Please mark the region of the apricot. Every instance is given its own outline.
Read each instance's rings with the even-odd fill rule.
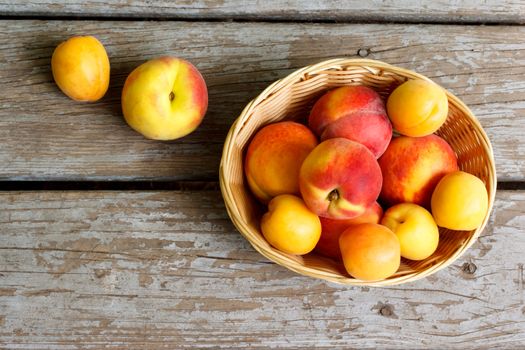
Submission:
[[[246,154],[244,166],[248,184],[253,193],[261,202],[266,203],[272,198],[281,194],[299,194],[299,172],[304,159],[317,146],[317,140],[314,134],[305,126],[296,122],[286,121],[267,125],[258,131],[250,143]]]
[[[388,115],[395,129],[401,134],[408,136],[419,137],[429,135],[437,131],[446,120],[448,113],[448,100],[445,92],[441,87],[434,83],[422,80],[409,80],[396,88],[390,95],[387,101],[387,109]]]
[[[431,214],[424,208],[412,203],[401,203],[389,208],[385,213],[380,223],[392,230],[400,240],[401,256],[407,259],[414,260],[422,260],[427,258],[433,254],[438,247],[439,239],[439,230]]]
[[[488,194],[485,185],[480,179],[473,175],[462,171],[457,171],[444,176],[437,185],[432,196],[431,203],[432,213],[436,222],[439,226],[455,230],[473,230],[479,227],[487,214],[488,206]]]
[[[381,206],[375,201],[370,207],[366,208],[365,212],[361,215],[351,219],[343,219],[339,220],[320,217],[322,229],[321,236],[315,248],[316,251],[322,255],[336,259],[341,259],[341,253],[339,245],[339,238],[342,232],[351,226],[366,223],[379,223],[383,213]]]
[[[306,254],[313,250],[318,241],[321,234],[321,225],[318,216],[309,210],[304,203],[301,198],[291,195],[280,195],[273,198],[268,205],[268,212],[264,214],[261,220],[261,231],[268,242],[274,247],[286,253],[299,255]]]
[[[56,48],[53,53],[51,61],[52,73],[56,83],[63,93],[72,99],[78,101],[96,101],[103,97],[108,89],[110,77],[110,68],[109,59],[102,43],[92,36],[75,36],[60,44]]]
[[[398,269],[400,265],[400,244],[398,238],[391,230],[384,226],[377,224],[365,223],[358,225],[349,227],[340,236],[339,241],[342,257],[345,268],[350,275],[357,279],[368,281],[379,280],[385,279],[395,273]]]

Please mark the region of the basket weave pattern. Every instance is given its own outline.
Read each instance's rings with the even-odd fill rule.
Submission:
[[[366,85],[376,90],[385,101],[394,88],[408,79],[430,80],[419,74],[378,61],[361,59],[334,59],[300,69],[286,77],[273,83],[256,98],[249,103],[232,126],[225,141],[220,168],[220,183],[227,210],[235,226],[257,251],[269,259],[294,271],[301,274],[337,283],[353,285],[385,286],[408,282],[427,276],[449,265],[461,255],[478,237],[487,223],[494,201],[496,186],[496,176],[492,149],[488,138],[471,111],[456,97],[448,92],[449,112],[447,120],[437,133],[449,143],[457,155],[460,169],[479,177],[486,185],[489,195],[489,209],[481,227],[472,231],[453,231],[440,228],[440,242],[437,250],[431,257],[419,262],[402,259],[400,268],[394,275],[385,280],[376,282],[362,281],[352,278],[346,273],[342,264],[312,253],[305,256],[295,256],[278,251],[267,243],[260,231],[260,218],[264,209],[251,194],[245,180],[243,169],[244,152],[252,137],[258,129],[267,124],[284,120],[305,120],[314,102],[327,90],[344,85]]]

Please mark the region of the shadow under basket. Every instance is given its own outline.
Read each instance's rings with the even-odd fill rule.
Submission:
[[[273,83],[256,98],[249,103],[232,126],[225,141],[220,168],[220,186],[228,213],[237,229],[252,245],[256,250],[269,259],[300,274],[346,285],[387,286],[413,281],[429,275],[449,265],[470,247],[480,234],[487,222],[493,206],[496,188],[496,175],[492,149],[490,141],[472,112],[456,97],[447,91],[449,110],[447,121],[436,133],[449,143],[457,155],[460,169],[478,177],[485,183],[489,196],[489,208],[481,226],[474,231],[456,231],[440,228],[440,241],[437,251],[430,257],[422,261],[411,261],[403,259],[397,272],[387,279],[378,281],[364,281],[353,278],[347,274],[342,263],[321,256],[313,253],[303,256],[290,255],[279,251],[267,243],[260,230],[260,218],[264,208],[255,200],[246,183],[243,168],[244,152],[254,134],[264,125],[284,120],[305,120],[314,102],[327,90],[344,85],[366,85],[377,91],[385,101],[394,88],[409,79],[431,80],[417,73],[378,61],[362,59],[333,59],[300,69],[284,78]]]

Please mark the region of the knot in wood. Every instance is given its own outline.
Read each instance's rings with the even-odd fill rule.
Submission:
[[[462,270],[466,273],[470,274],[474,274],[477,269],[477,266],[474,264],[470,262],[465,262],[462,267]]]
[[[389,305],[384,305],[379,309],[379,313],[383,316],[389,317],[393,315],[393,311],[391,306]]]

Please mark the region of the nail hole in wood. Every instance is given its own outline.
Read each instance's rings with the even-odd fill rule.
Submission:
[[[365,48],[362,48],[358,50],[357,54],[361,57],[367,57],[369,54],[369,50]]]

